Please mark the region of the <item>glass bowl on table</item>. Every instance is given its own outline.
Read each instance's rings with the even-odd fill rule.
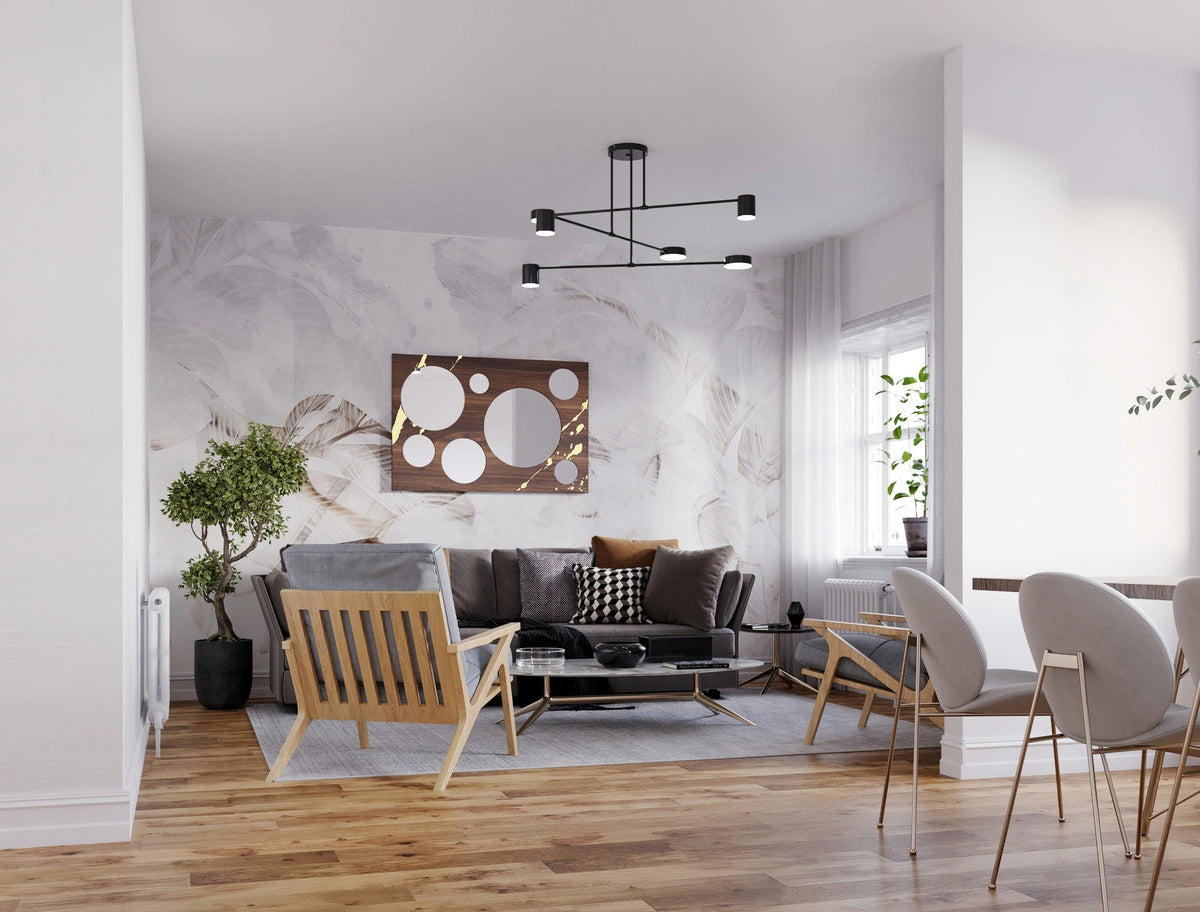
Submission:
[[[565,649],[561,647],[523,647],[515,650],[515,664],[522,669],[550,669],[563,667],[565,662]]]

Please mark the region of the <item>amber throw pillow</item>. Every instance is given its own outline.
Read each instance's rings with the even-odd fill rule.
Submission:
[[[643,601],[643,611],[652,622],[681,624],[704,630],[712,629],[715,625],[716,602],[723,576],[733,556],[732,546],[703,550],[682,550],[666,546],[658,546]]]
[[[591,544],[595,559],[594,567],[618,569],[651,566],[655,558],[658,546],[678,548],[678,539],[660,540],[634,540],[601,536],[593,536]]]

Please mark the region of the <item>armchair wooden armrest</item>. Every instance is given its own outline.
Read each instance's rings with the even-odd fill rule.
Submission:
[[[836,636],[836,632],[861,633],[877,634],[892,639],[903,640],[910,636],[910,631],[904,628],[891,627],[880,624],[861,623],[842,621],[835,621],[813,618],[806,618],[805,624],[815,630],[827,639],[825,632],[829,631]]]
[[[906,618],[901,614],[895,614],[876,612],[865,612],[859,612],[859,620],[869,623],[906,627],[908,626]]]
[[[510,638],[520,630],[520,624],[516,622],[511,622],[495,628],[478,633],[457,642],[449,644],[449,651],[453,653],[460,652],[499,641],[506,636]]]

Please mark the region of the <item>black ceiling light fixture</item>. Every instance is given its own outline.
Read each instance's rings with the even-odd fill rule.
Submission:
[[[648,147],[642,143],[624,142],[608,146],[610,162],[610,204],[608,208],[559,212],[546,208],[534,208],[529,215],[535,227],[535,234],[544,237],[556,235],[556,222],[561,222],[624,241],[628,243],[628,261],[619,263],[598,263],[545,266],[526,262],[522,267],[522,288],[539,288],[541,270],[654,266],[684,266],[719,265],[731,270],[743,270],[753,268],[750,255],[736,254],[726,256],[723,260],[701,261],[688,261],[686,248],[676,245],[660,246],[636,240],[634,236],[634,211],[736,203],[738,221],[748,221],[756,219],[756,197],[752,194],[742,194],[735,198],[674,203],[650,204],[646,203],[646,176],[645,163]],[[629,164],[628,205],[617,207],[615,200],[615,163],[619,160]],[[609,215],[608,229],[575,221],[576,216]],[[658,262],[634,262],[634,246],[650,249],[658,254]],[[641,162],[641,204],[635,205],[634,162]],[[627,213],[628,222],[627,235],[616,231],[616,213]]]

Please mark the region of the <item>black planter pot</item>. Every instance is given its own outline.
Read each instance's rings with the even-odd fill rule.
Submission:
[[[907,517],[902,520],[906,537],[906,557],[927,557],[927,517]]]
[[[202,639],[194,642],[194,678],[197,698],[204,707],[210,709],[238,709],[244,706],[248,700],[252,684],[252,672],[253,646],[251,638],[231,642],[213,641]]]

